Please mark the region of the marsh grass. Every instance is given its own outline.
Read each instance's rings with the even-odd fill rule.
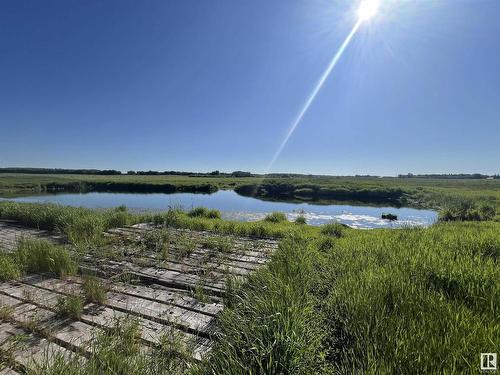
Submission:
[[[115,227],[143,222],[151,222],[158,226],[203,231],[208,231],[220,234],[228,234],[264,238],[282,238],[291,233],[300,233],[314,235],[319,232],[317,228],[305,225],[299,226],[287,221],[273,222],[269,221],[249,222],[243,222],[223,220],[219,218],[208,218],[204,216],[190,216],[178,209],[173,208],[163,212],[152,214],[135,214],[120,210],[99,210],[61,206],[50,204],[32,203],[0,202],[0,218],[16,220],[29,227],[59,231],[67,236],[69,242],[73,244],[81,252],[86,252],[90,249],[101,249],[104,244],[103,231]]]
[[[500,253],[500,223],[451,223],[437,225],[427,229],[352,231],[341,237],[329,234],[315,238],[285,238],[266,269],[261,269],[245,282],[228,282],[225,303],[226,307],[220,319],[220,333],[212,356],[205,366],[204,373],[365,373],[370,374],[393,373],[467,373],[477,371],[477,354],[484,350],[492,351],[500,345],[500,269],[497,264]]]
[[[496,214],[495,206],[493,203],[486,201],[480,201],[462,198],[455,198],[447,201],[439,213],[439,221],[486,221],[493,220]]]
[[[314,301],[308,291],[310,286],[311,256],[310,247],[306,240],[297,237],[284,240],[266,268],[261,269],[249,277],[248,281],[229,280],[226,288],[225,309],[220,318],[220,329],[212,355],[206,364],[205,373],[216,374],[281,374],[289,373],[304,374],[316,374],[324,367],[324,353],[321,345],[323,338],[319,316],[314,309]]]
[[[143,215],[132,215],[122,208],[106,210],[95,210],[50,204],[34,203],[0,202],[0,218],[7,219],[13,219],[26,226],[46,230],[59,232],[65,235],[70,243],[76,244],[87,245],[98,243],[103,240],[103,231],[115,227],[119,227],[143,221],[147,217]]]
[[[332,247],[316,259],[317,276],[314,291],[328,331],[329,360],[340,373],[434,373],[467,373],[477,368],[477,352],[492,350],[500,344],[500,272],[497,255],[500,248],[500,224],[469,224],[440,225],[427,229],[412,229],[372,231],[359,231],[347,238],[338,239]]]

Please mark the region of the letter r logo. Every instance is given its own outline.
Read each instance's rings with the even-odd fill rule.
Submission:
[[[480,356],[481,362],[481,370],[492,371],[498,370],[497,369],[497,353],[481,353],[481,358]]]

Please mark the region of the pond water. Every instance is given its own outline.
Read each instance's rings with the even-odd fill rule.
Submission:
[[[165,210],[171,207],[189,209],[199,206],[221,210],[223,218],[235,220],[248,221],[261,220],[270,212],[278,211],[285,213],[290,220],[294,220],[297,216],[302,215],[306,218],[308,224],[319,225],[333,221],[337,221],[358,228],[367,228],[398,227],[407,225],[418,226],[429,226],[437,220],[437,212],[430,210],[424,210],[405,207],[401,208],[358,205],[302,203],[295,203],[279,201],[267,201],[239,195],[233,191],[219,191],[212,194],[177,193],[172,194],[100,193],[68,193],[48,194],[9,198],[9,200],[23,202],[43,202],[74,206],[80,206],[94,208],[109,208],[124,205],[131,210],[141,211],[150,210]],[[398,216],[398,220],[392,222],[381,218],[382,213],[391,213]]]

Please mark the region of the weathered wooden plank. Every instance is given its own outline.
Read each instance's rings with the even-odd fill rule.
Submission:
[[[175,262],[170,259],[166,260],[158,260],[153,257],[143,257],[134,255],[127,258],[136,264],[147,265],[151,267],[155,267],[186,274],[201,275],[213,275],[214,278],[224,278],[228,273],[237,276],[246,276],[252,271],[230,266],[221,263],[205,262],[202,264],[189,264],[189,262]]]
[[[154,321],[149,320],[139,316],[136,316],[104,306],[94,306],[85,310],[81,318],[84,322],[104,328],[114,328],[117,322],[132,319],[139,324],[142,339],[147,343],[154,346],[158,345],[165,334],[175,340],[180,340],[192,352],[194,359],[200,359],[208,353],[210,349],[210,340],[206,338],[201,337],[179,330],[174,327],[169,327]]]
[[[0,323],[0,346],[6,343],[6,342],[14,337],[19,337],[26,334],[26,332],[20,328],[14,326],[12,323],[8,322],[2,322],[4,323]]]
[[[129,285],[119,282],[115,282],[111,287],[114,291],[135,296],[160,302],[174,305],[198,312],[208,315],[214,316],[223,310],[223,305],[218,302],[210,302],[204,303],[186,294],[179,293],[179,291],[175,291],[172,289],[165,289],[152,287],[148,287],[140,285]]]
[[[83,322],[75,321],[62,317],[58,317],[56,313],[45,308],[47,305],[36,305],[29,303],[23,303],[15,307],[10,318],[15,323],[39,332],[43,331],[44,335],[49,335],[51,340],[66,348],[80,353],[84,353],[88,351],[90,341],[99,330]]]
[[[134,296],[111,291],[107,293],[107,298],[105,305],[112,308],[137,315],[152,320],[165,324],[172,324],[179,328],[192,333],[198,333],[208,335],[212,325],[213,316],[197,312],[173,305],[158,302]],[[56,279],[44,279],[46,280],[30,281],[34,284],[24,285],[30,291],[34,288],[44,288],[45,293],[53,293],[56,297],[58,293],[64,294],[71,290],[71,294],[77,293],[80,287],[80,284],[66,282]],[[22,291],[14,289],[10,292],[22,296]],[[9,287],[3,290],[8,293]],[[46,289],[52,290],[50,292]]]
[[[14,221],[10,220],[2,220],[0,222],[0,248],[9,251],[14,250],[17,246],[19,239],[24,238],[44,239],[56,243],[60,243],[64,242],[64,238],[48,231],[25,227]]]
[[[191,295],[191,293],[184,290],[164,287],[157,285],[132,285],[117,281],[109,283],[105,280],[100,280],[109,290],[142,298],[166,304],[180,307],[207,315],[214,316],[222,310],[223,306],[220,299],[212,297],[214,299],[203,303]],[[65,289],[65,293],[79,294],[80,290],[83,281],[81,277],[68,277],[63,281],[58,279],[36,276],[30,276],[23,279],[28,284],[48,289],[58,290]]]
[[[176,306],[171,306],[156,302],[124,294],[111,292],[108,296],[107,306],[124,311],[129,311],[145,318],[165,324],[173,324],[180,329],[184,329],[189,332],[208,335],[212,326],[213,317],[185,309],[180,308]]]
[[[23,283],[17,282],[7,282],[0,285],[0,292],[23,301],[31,302],[35,304],[39,304],[50,308],[54,308],[57,304],[58,298],[62,296],[52,293]]]
[[[49,326],[49,322],[55,318],[56,314],[51,311],[37,306],[33,304],[28,303],[24,303],[16,306],[12,312],[11,319],[17,323],[25,327],[29,327],[32,329],[42,329]]]
[[[225,285],[225,281],[221,275],[214,275],[218,278],[211,278],[204,276],[185,274],[181,272],[162,269],[154,267],[142,267],[131,262],[125,261],[118,262],[118,261],[109,260],[109,261],[100,263],[95,269],[98,273],[100,271],[107,275],[116,275],[125,271],[131,273],[131,275],[147,282],[180,289],[189,290],[194,290],[198,288],[203,289],[206,294],[213,294],[222,297]],[[91,262],[86,267],[89,271],[94,269]]]
[[[17,299],[11,297],[6,295],[0,294],[0,307],[6,306],[13,307],[16,305],[23,303]]]
[[[9,351],[13,360],[18,364],[25,368],[35,368],[42,365],[50,366],[58,355],[64,358],[69,358],[75,354],[69,350],[57,344],[46,339],[35,336],[29,336],[24,340],[22,341],[21,345],[12,346],[10,343],[2,345],[2,349]]]
[[[197,243],[196,251],[210,250],[202,245],[207,239],[220,238],[230,238],[233,242],[233,248],[227,254],[235,253],[244,254],[251,257],[264,260],[268,257],[269,253],[276,250],[278,241],[269,239],[260,239],[227,235],[222,235],[210,232],[185,230],[181,229],[168,228],[167,230],[170,235],[169,246],[172,250],[177,251],[181,250],[177,243],[182,236],[189,236],[190,239]],[[132,227],[110,229],[108,233],[125,236],[131,236],[134,238],[138,238],[156,228],[152,227],[145,229],[140,229]]]
[[[67,349],[53,342],[35,335],[31,335],[24,330],[9,323],[2,323],[0,326],[0,350],[10,358],[8,359],[16,364],[15,368],[20,367],[26,369],[35,367],[43,364],[50,365],[58,354],[68,359],[73,353]]]

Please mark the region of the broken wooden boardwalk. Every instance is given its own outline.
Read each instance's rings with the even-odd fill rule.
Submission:
[[[140,326],[143,345],[147,348],[157,346],[165,335],[173,337],[189,349],[195,359],[201,359],[209,352],[216,327],[216,318],[223,308],[223,299],[227,277],[244,277],[264,264],[277,245],[276,240],[219,235],[213,233],[167,228],[157,228],[150,224],[142,224],[110,230],[106,233],[106,245],[91,253],[79,258],[81,274],[95,274],[106,288],[106,299],[102,304],[86,303],[78,320],[58,315],[58,301],[62,298],[76,295],[83,296],[82,284],[84,279],[82,275],[60,279],[45,275],[29,275],[21,279],[0,284],[0,357],[8,366],[3,370],[0,364],[0,375],[23,372],[41,362],[48,363],[56,356],[79,356],[83,360],[92,355],[90,343],[97,333],[112,329],[118,319],[133,318]],[[20,237],[43,238],[60,242],[60,238],[47,232],[24,228],[13,222],[0,222],[0,247],[9,251],[14,249],[16,241]]]

